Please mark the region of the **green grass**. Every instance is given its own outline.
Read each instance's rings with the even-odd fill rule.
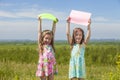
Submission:
[[[28,63],[30,64],[24,63],[18,63],[11,61],[12,62],[6,61],[8,62],[0,62],[0,80],[39,80],[39,78],[35,76],[35,72],[37,68],[37,64],[33,63]],[[87,75],[87,79],[85,80],[110,80],[110,72],[113,72],[116,68],[112,66],[100,66],[90,65],[92,66],[87,66],[86,69]],[[58,65],[58,71],[59,69],[58,75],[55,75],[55,80],[68,80],[68,70],[69,66],[67,65]]]
[[[5,44],[0,44],[0,80],[39,80],[39,78],[35,76],[35,71],[36,73],[38,59],[37,44],[35,43],[28,43],[30,44],[24,43],[8,43],[10,44],[3,43]],[[116,65],[117,56],[120,55],[120,43],[108,42],[110,43],[90,43],[86,48],[85,57],[86,65],[86,69],[87,79],[85,80],[119,80],[120,78],[118,75],[120,74],[120,72]],[[70,60],[70,49],[68,44],[66,43],[57,43],[55,44],[56,52],[56,57],[58,65],[58,71],[59,69],[58,75],[55,75],[55,80],[68,80],[69,58]]]

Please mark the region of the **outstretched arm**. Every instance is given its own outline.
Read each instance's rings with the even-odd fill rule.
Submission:
[[[91,31],[90,27],[91,23],[91,19],[89,19],[88,23],[89,23],[87,28],[87,32],[85,40],[85,44],[87,44],[89,40],[91,35]]]
[[[53,38],[55,35],[56,27],[56,23],[57,22],[53,21],[52,28],[53,34]]]
[[[70,33],[70,24],[69,20],[70,18],[68,16],[66,27],[66,32],[68,43],[71,44],[72,42],[71,36]]]
[[[40,17],[38,19],[38,48],[40,48],[40,42],[42,30],[42,21]]]

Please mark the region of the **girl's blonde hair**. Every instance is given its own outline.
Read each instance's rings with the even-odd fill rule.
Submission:
[[[41,43],[39,43],[40,49],[39,49],[41,54],[42,52],[43,54],[43,48],[44,50],[43,46],[44,44],[43,40],[46,34],[52,35],[51,36],[51,41],[50,45],[51,45],[55,53],[54,42],[54,35],[52,31],[48,30],[44,30],[41,34],[41,38],[39,42]]]
[[[71,48],[72,51],[73,46],[76,42],[75,43],[75,38],[74,33],[75,35],[78,30],[82,32],[82,38],[80,43],[78,44],[82,44],[84,41],[84,33],[83,29],[79,28],[75,28],[76,29],[73,29],[72,39]]]

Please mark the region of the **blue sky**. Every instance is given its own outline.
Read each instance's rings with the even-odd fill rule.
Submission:
[[[71,10],[75,10],[84,11],[92,13],[91,20],[92,18],[91,31],[92,29],[91,39],[120,39],[120,8],[120,0],[0,0],[0,40],[12,39],[13,40],[22,40],[26,39],[31,40],[37,40],[37,33],[38,25],[37,16],[42,13],[51,13],[56,16],[59,20],[59,21],[57,24],[56,32],[55,37],[56,40],[66,40],[66,32],[65,34],[66,28],[66,19],[69,15],[71,11]],[[42,27],[43,25],[43,29],[51,29],[52,23],[52,21],[47,20],[43,20]],[[71,24],[71,35],[72,33],[72,29],[77,26],[83,28],[86,34],[87,28],[86,26]]]

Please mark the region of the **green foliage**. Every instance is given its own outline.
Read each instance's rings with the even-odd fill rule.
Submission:
[[[105,65],[110,65],[108,64],[113,65],[115,64],[115,59],[118,54],[120,54],[120,49],[119,51],[120,47],[119,45],[89,45],[86,49],[86,55],[85,53],[86,63],[92,65],[90,64],[95,64],[102,65],[100,64]]]
[[[114,71],[111,71],[110,76],[110,80],[119,80],[120,78],[119,74],[120,76],[120,56],[119,54],[116,58],[116,67]]]
[[[37,57],[38,59],[37,52],[35,49],[28,47],[21,48],[21,47],[16,46],[14,47],[10,47],[6,49],[7,48],[1,49],[0,50],[0,56],[1,54],[0,59],[2,61],[7,61],[9,60],[12,61],[25,63],[24,62],[26,63],[37,62]]]
[[[37,45],[34,41],[34,43],[28,43],[30,44],[23,42],[25,43],[8,43],[10,44],[2,43],[0,45],[0,80],[38,80],[40,79],[35,76],[35,70],[36,72],[38,59]],[[105,43],[99,42],[100,43],[94,42],[96,43],[92,42],[86,46],[85,58],[87,70],[87,79],[85,80],[118,80],[119,78],[120,73],[116,67],[114,67],[116,64],[118,54],[119,56],[120,54],[120,43],[114,42]],[[70,46],[65,42],[57,42],[59,43],[55,43],[56,52],[55,53],[57,54],[55,54],[58,66],[58,75],[55,75],[55,80],[68,80],[68,74],[70,54]]]
[[[70,54],[70,49],[68,45],[60,45],[56,46],[56,59],[58,64],[69,64]]]
[[[109,43],[92,43],[88,44],[88,46],[86,48],[85,57],[87,66],[88,65],[94,64],[99,65],[109,65],[107,64],[114,65],[115,63],[115,59],[118,54],[120,54],[120,45],[119,45],[120,43],[116,44],[115,42],[115,44],[111,42],[111,43],[107,44]],[[31,43],[27,44],[27,43],[20,44],[16,43],[18,44],[12,44],[0,45],[0,61],[12,61],[24,63],[37,63],[38,58],[37,45],[37,44],[33,43],[35,44],[29,44]],[[58,42],[59,43],[55,43],[56,54],[55,54],[57,61],[58,64],[69,64],[70,54],[70,47],[66,42],[62,43]]]

